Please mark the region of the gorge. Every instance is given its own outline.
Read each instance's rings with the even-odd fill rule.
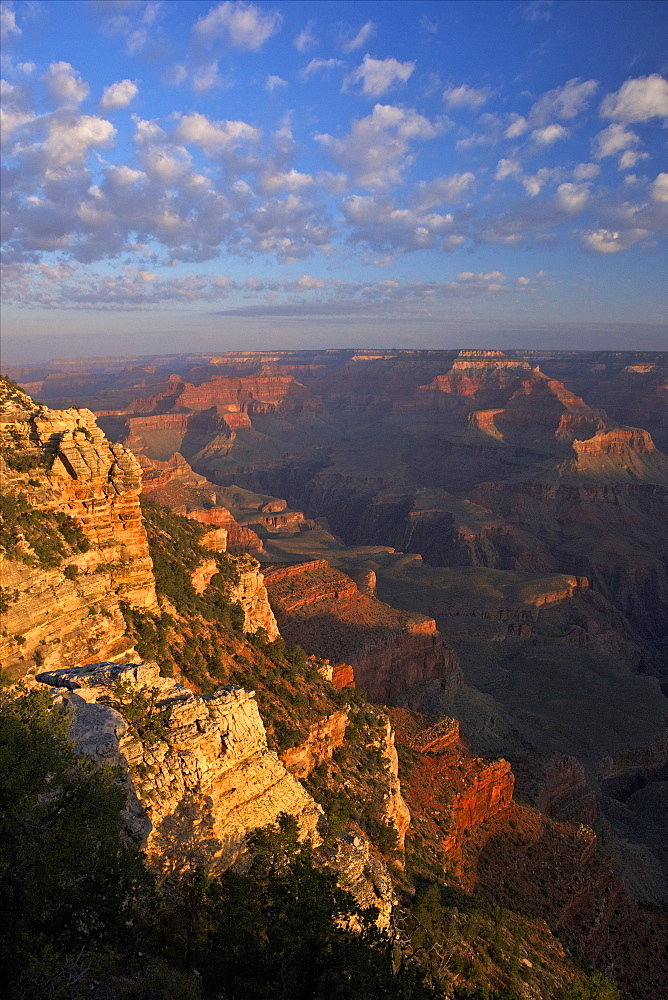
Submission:
[[[3,394],[4,610],[0,652],[12,681],[52,690],[73,715],[71,735],[83,754],[120,765],[125,777],[129,819],[157,868],[178,867],[193,850],[216,872],[239,862],[250,834],[287,812],[361,905],[375,906],[381,930],[405,920],[423,878],[440,879],[446,892],[469,892],[534,921],[519,967],[465,942],[465,917],[456,917],[459,960],[442,966],[447,989],[521,985],[521,997],[550,997],[573,977],[571,958],[616,978],[626,998],[661,995],[668,967],[661,944],[668,893],[665,698],[668,693],[668,557],[667,358],[663,354],[359,350],[177,356],[64,363],[7,370],[30,396],[7,384]],[[142,738],[124,713],[148,690],[170,720],[157,739]]]

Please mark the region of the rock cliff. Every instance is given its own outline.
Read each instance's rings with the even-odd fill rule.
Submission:
[[[444,645],[433,620],[423,615],[402,612],[360,593],[351,579],[322,560],[301,564],[268,567],[265,576],[269,597],[282,633],[288,641],[300,644],[309,652],[334,662],[353,665],[356,683],[364,688],[372,700],[383,702],[401,701],[411,698],[411,689],[429,682],[442,689],[456,689],[459,682],[458,664],[454,653]]]
[[[282,811],[297,817],[302,837],[318,839],[317,828],[323,812],[267,745],[265,732],[253,693],[239,688],[225,688],[205,697],[197,695],[170,679],[162,678],[156,665],[150,663],[123,665],[100,663],[84,667],[41,673],[38,680],[50,685],[64,707],[72,711],[71,734],[79,751],[97,762],[121,765],[127,776],[129,811],[136,829],[141,830],[147,851],[158,867],[167,869],[198,860],[220,868],[228,867],[242,851],[250,831],[274,822]],[[136,695],[156,700],[140,733],[127,722],[127,712],[122,705]],[[150,721],[165,712],[169,717],[152,733]]]
[[[37,665],[61,662],[64,657],[73,664],[123,657],[131,651],[119,605],[121,601],[142,610],[157,610],[157,605],[148,544],[140,512],[141,471],[133,455],[122,446],[107,441],[89,410],[52,411],[15,390],[4,388],[0,402],[0,435],[4,456],[0,461],[6,507],[4,513],[7,533],[3,540],[3,586],[6,597],[0,651],[4,665],[16,676],[30,672]]]

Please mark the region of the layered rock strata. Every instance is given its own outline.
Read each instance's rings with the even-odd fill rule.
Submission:
[[[433,683],[441,689],[455,689],[461,681],[456,656],[443,642],[432,619],[420,614],[400,611],[360,593],[352,580],[321,559],[312,562],[266,568],[265,579],[270,598],[282,635],[290,642],[300,644],[310,653],[353,666],[356,684],[364,688],[372,700],[382,702],[400,701],[411,697],[410,690],[426,682]]]
[[[0,438],[6,458],[0,458],[4,494],[27,503],[28,508],[55,516],[68,515],[87,542],[86,551],[81,547],[66,558],[68,568],[41,560],[21,534],[2,568],[2,585],[11,596],[3,616],[0,656],[5,667],[18,677],[31,671],[37,664],[78,663],[121,658],[133,651],[119,606],[120,600],[143,610],[157,611],[152,565],[140,511],[141,471],[133,455],[121,445],[108,442],[89,410],[52,411],[19,392],[4,392],[0,413]]]
[[[170,679],[160,677],[158,667],[151,663],[124,665],[101,663],[39,674],[39,680],[51,686],[61,705],[71,712],[71,735],[78,750],[96,762],[121,765],[127,777],[129,812],[134,828],[142,834],[148,854],[160,868],[206,860],[214,869],[228,867],[243,851],[249,832],[274,822],[283,811],[297,818],[301,837],[318,840],[317,828],[323,812],[267,745],[265,730],[252,692],[236,687],[224,688],[210,695],[198,696]],[[152,737],[149,730],[141,739],[123,716],[122,700],[130,691],[156,697],[154,713],[168,711],[168,723]],[[122,696],[117,695],[119,682],[127,688]]]

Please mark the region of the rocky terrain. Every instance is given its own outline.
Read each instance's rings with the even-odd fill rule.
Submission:
[[[467,352],[313,352],[160,359],[86,370],[13,372],[47,407],[9,385],[3,395],[3,666],[33,687],[46,684],[71,713],[71,733],[81,753],[123,768],[128,825],[141,837],[154,867],[174,870],[198,857],[221,871],[243,856],[250,834],[286,813],[361,904],[376,906],[380,928],[399,927],[416,895],[415,877],[445,881],[509,909],[546,923],[546,939],[533,923],[522,996],[548,997],[574,975],[549,932],[559,934],[573,956],[616,975],[628,996],[642,998],[642,971],[619,961],[624,935],[636,935],[657,989],[667,968],[650,940],[661,922],[632,900],[662,906],[668,885],[664,793],[666,777],[665,667],[668,461],[652,439],[662,440],[661,359],[586,360],[586,376],[571,357]],[[461,971],[449,970],[445,982],[506,986],[515,974],[480,941],[473,950],[460,936]],[[537,908],[516,874],[503,881],[489,848],[502,840],[508,871],[530,870],[543,881],[551,864],[568,873]],[[631,372],[653,397],[643,427],[628,426]],[[138,704],[156,724],[144,733],[133,719]],[[186,519],[139,500],[142,473],[146,495]],[[513,804],[514,788],[541,812]],[[587,935],[572,915],[590,912]]]

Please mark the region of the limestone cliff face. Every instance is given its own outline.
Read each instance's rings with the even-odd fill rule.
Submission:
[[[71,734],[79,751],[97,762],[121,765],[127,776],[129,818],[144,840],[147,852],[158,866],[166,869],[194,859],[209,862],[214,869],[228,867],[243,850],[250,831],[274,822],[282,811],[296,817],[302,838],[319,839],[316,831],[323,812],[267,745],[266,736],[253,693],[236,687],[222,689],[208,696],[198,696],[172,680],[160,677],[156,664],[97,664],[39,674],[39,680],[53,687],[62,704],[72,712]],[[132,692],[156,693],[156,710],[168,709],[170,714],[166,729],[155,738],[137,736],[115,704],[114,683],[121,681]]]
[[[263,575],[260,571],[258,562],[250,556],[246,555],[237,558],[237,567],[239,574],[239,582],[230,589],[230,599],[233,603],[237,603],[242,607],[245,617],[244,628],[246,632],[256,633],[260,628],[264,628],[270,640],[277,638],[279,634],[277,623],[269,601]]]
[[[433,620],[423,615],[398,610],[360,593],[352,580],[321,559],[308,563],[268,568],[265,577],[270,598],[281,632],[289,642],[298,643],[309,652],[328,659],[333,663],[345,663],[353,666],[356,684],[364,687],[372,700],[386,702],[410,698],[410,689],[429,681],[455,690],[460,678],[457,657],[443,642]]]
[[[65,566],[42,561],[22,535],[3,562],[3,585],[12,596],[3,618],[0,657],[7,668],[18,677],[31,671],[36,664],[82,663],[122,657],[131,651],[118,601],[146,610],[157,609],[152,567],[139,504],[142,473],[133,455],[120,445],[108,442],[89,410],[52,411],[21,393],[3,391],[0,403],[0,438],[7,460],[0,458],[4,495],[21,499],[31,509],[54,516],[68,515],[87,541],[87,551],[80,549],[67,556],[68,576],[64,573]]]
[[[313,769],[319,764],[332,758],[334,750],[343,745],[348,718],[348,711],[337,711],[316,723],[310,727],[307,739],[300,745],[287,750],[282,754],[282,759],[287,769],[298,779],[307,778]]]

